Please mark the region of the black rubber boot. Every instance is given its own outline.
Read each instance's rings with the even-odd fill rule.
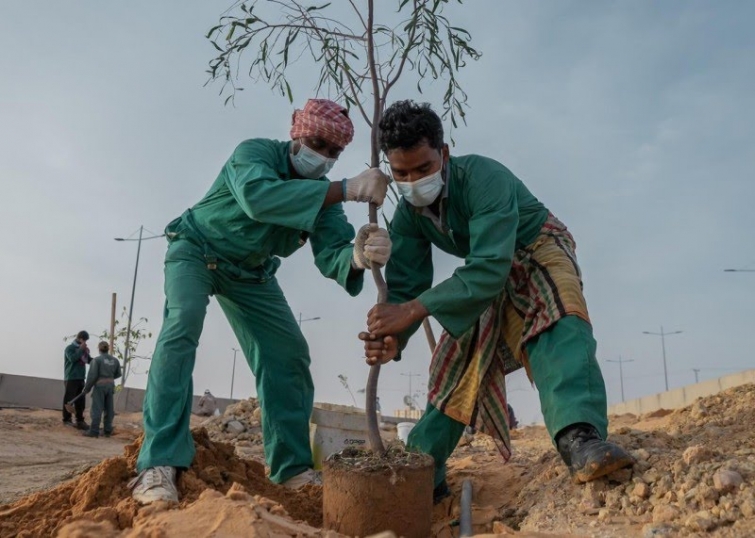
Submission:
[[[558,451],[576,483],[589,482],[619,469],[634,465],[634,458],[619,446],[603,440],[596,429],[592,425],[584,423],[578,423],[561,430],[556,437],[556,443]]]
[[[99,436],[99,434],[91,431],[92,430],[88,430],[83,433],[83,436],[87,437],[98,438]]]
[[[76,424],[76,428],[80,430],[89,430],[89,425],[84,421],[77,421]]]

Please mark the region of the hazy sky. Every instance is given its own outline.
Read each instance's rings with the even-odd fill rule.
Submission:
[[[755,339],[755,273],[723,273],[726,267],[755,267],[753,224],[755,149],[755,4],[751,2],[470,1],[446,12],[455,23],[470,30],[483,57],[460,74],[471,101],[467,127],[457,131],[454,154],[479,153],[504,162],[574,233],[611,403],[620,400],[618,366],[604,361],[624,357],[627,399],[664,390],[660,340],[641,331],[684,330],[666,340],[670,385],[693,383],[695,367],[703,380],[753,366]],[[203,87],[213,48],[203,36],[230,0],[166,2],[4,2],[0,10],[0,179],[3,187],[0,242],[1,330],[0,372],[62,378],[63,337],[84,328],[97,334],[109,324],[111,292],[118,292],[119,309],[129,301],[137,243],[118,243],[112,238],[132,235],[142,225],[156,233],[204,194],[238,142],[251,137],[286,138],[293,106],[266,87],[246,81],[236,107],[224,107],[216,88]],[[354,391],[364,385],[367,373],[357,336],[376,294],[371,282],[355,300],[316,272],[308,246],[284,262],[278,277],[295,314],[323,319],[302,324],[311,348],[317,401],[352,403],[336,376],[346,374]],[[209,388],[219,397],[229,394],[235,339],[215,301],[210,306],[194,373],[196,392]],[[147,317],[155,336],[161,325],[164,242],[161,238],[143,243],[134,315]],[[411,379],[414,389],[426,382],[429,354],[423,338],[418,334],[402,362],[384,368],[379,392],[386,412],[399,407]],[[368,158],[368,130],[358,121],[356,137],[330,176],[335,179],[357,173]],[[521,374],[509,380],[510,398],[525,423],[539,417],[537,395]],[[315,85],[310,69],[290,75],[300,107]],[[253,395],[253,378],[239,355],[234,396]],[[444,278],[462,261],[436,254],[436,278]],[[352,204],[346,210],[354,225],[366,223],[366,207]],[[393,94],[393,98],[420,98],[409,85]],[[129,384],[143,387],[147,376],[136,374]],[[139,353],[150,355],[155,339],[142,345]]]

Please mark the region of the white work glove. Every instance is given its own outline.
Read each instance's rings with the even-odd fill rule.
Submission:
[[[343,180],[343,185],[344,201],[348,201],[367,202],[374,203],[378,206],[382,206],[387,193],[388,185],[391,179],[377,168],[370,168],[352,178]]]
[[[373,262],[379,267],[384,266],[389,260],[391,252],[391,241],[387,230],[379,228],[377,224],[367,224],[360,229],[355,239],[355,243],[353,255],[352,266],[358,269],[367,269],[371,268]]]

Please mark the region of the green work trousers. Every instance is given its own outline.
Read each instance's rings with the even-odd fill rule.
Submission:
[[[92,398],[90,414],[90,430],[92,433],[99,434],[101,421],[104,413],[104,434],[110,434],[113,430],[114,406],[114,399],[115,385],[111,384],[95,385],[92,391]]]
[[[165,263],[165,304],[163,324],[151,362],[144,404],[145,439],[137,462],[138,470],[156,466],[190,467],[195,451],[189,428],[193,389],[192,375],[196,353],[210,295],[215,295],[233,329],[256,380],[257,393],[262,411],[262,426],[266,461],[271,470],[270,480],[279,483],[313,467],[309,436],[309,420],[313,407],[314,387],[309,369],[310,361],[308,346],[275,278],[261,269],[246,271],[221,260],[213,271],[207,268],[203,248],[183,238],[170,243]]]
[[[526,344],[532,377],[539,394],[545,425],[554,443],[556,434],[572,424],[585,423],[593,425],[605,440],[607,433],[607,402],[604,382],[596,357],[596,344],[590,324],[575,316],[566,316],[558,321],[550,328]],[[446,461],[457,445],[466,425],[450,418],[428,403],[426,412],[409,434],[408,447],[430,454],[435,460],[435,486],[445,479]]]

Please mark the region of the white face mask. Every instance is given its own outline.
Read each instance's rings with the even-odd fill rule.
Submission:
[[[292,148],[291,159],[294,167],[298,174],[305,178],[316,179],[325,176],[333,167],[337,159],[327,158],[307,146],[301,141],[298,152],[294,154]]]
[[[430,175],[413,182],[406,182],[394,181],[399,193],[405,198],[407,202],[416,207],[424,207],[429,205],[435,201],[443,188],[444,182],[441,169]]]

